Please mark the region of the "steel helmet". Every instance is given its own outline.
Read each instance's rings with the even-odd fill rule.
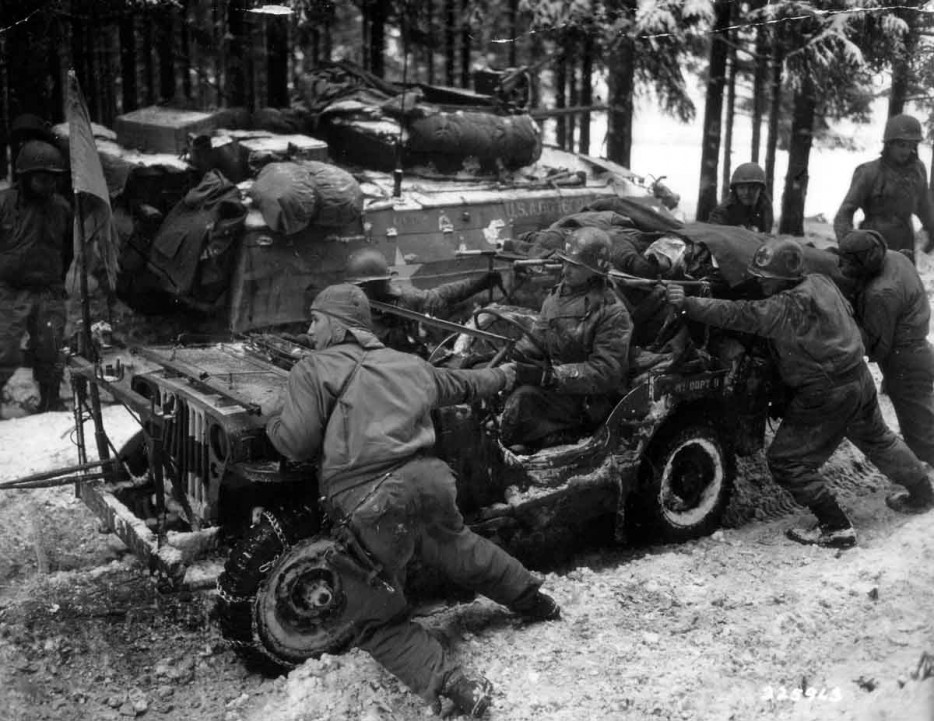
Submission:
[[[600,229],[592,227],[586,227],[574,230],[567,240],[563,251],[557,251],[556,255],[563,260],[572,264],[584,267],[601,275],[606,273],[609,269],[610,263],[609,259],[611,242],[607,233]]]
[[[870,230],[852,230],[839,243],[839,251],[842,256],[847,256],[857,263],[864,274],[869,276],[878,274],[882,267],[888,246],[883,236],[878,231]]]
[[[38,116],[30,113],[23,113],[16,117],[12,122],[10,128],[10,139],[13,145],[33,139],[37,139],[49,142],[54,142],[54,136],[50,129],[50,124]]]
[[[350,283],[359,284],[373,281],[390,280],[392,276],[387,262],[383,254],[375,248],[362,248],[352,253],[348,259],[346,270],[346,281]]]
[[[901,114],[890,117],[887,122],[884,130],[883,141],[885,143],[901,140],[919,143],[923,140],[921,125],[918,119],[912,116],[905,114]]]
[[[348,328],[360,328],[372,331],[372,322],[369,302],[364,292],[358,286],[347,283],[328,286],[316,295],[311,305],[311,311],[321,313],[335,319]]]
[[[785,280],[800,280],[804,276],[804,259],[802,247],[796,241],[785,238],[774,238],[768,240],[756,250],[752,260],[747,268],[748,272],[755,277]]]
[[[60,152],[51,144],[38,140],[30,140],[25,143],[17,156],[15,164],[15,170],[18,175],[31,172],[42,171],[54,173],[65,173],[64,161]]]
[[[740,184],[761,184],[764,188],[766,185],[766,178],[765,171],[756,163],[752,162],[748,162],[737,166],[731,177],[730,187]]]

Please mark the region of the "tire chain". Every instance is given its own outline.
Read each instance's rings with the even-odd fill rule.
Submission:
[[[249,641],[224,637],[225,644],[248,661],[257,661],[256,654],[270,661],[275,669],[294,668],[296,664],[289,664],[269,652],[265,647],[260,638],[256,615],[251,613],[251,637]],[[282,548],[280,552],[271,560],[259,566],[259,571],[265,575],[293,545],[290,541],[277,516],[269,511],[264,510],[261,517],[274,532]],[[256,590],[252,595],[244,596],[238,596],[228,593],[222,584],[225,574],[221,574],[216,583],[218,597],[229,607],[236,605],[245,605],[250,606],[254,603],[261,584],[257,586]]]

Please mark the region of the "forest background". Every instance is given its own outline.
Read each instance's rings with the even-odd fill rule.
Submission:
[[[564,148],[603,157],[642,171],[697,179],[686,187],[698,192],[681,203],[689,218],[705,219],[726,190],[733,166],[750,159],[764,166],[781,233],[803,235],[813,152],[823,149],[862,150],[852,129],[872,120],[882,103],[886,116],[910,111],[920,116],[930,137],[934,120],[934,6],[919,0],[884,2],[871,0],[496,0],[292,0],[280,6],[242,0],[4,0],[0,6],[0,147],[6,148],[11,120],[24,111],[55,121],[62,121],[66,71],[73,66],[89,103],[92,120],[111,127],[117,115],[154,104],[202,110],[220,107],[283,108],[295,101],[301,75],[324,62],[347,59],[388,80],[482,89],[485,71],[524,68],[530,81],[530,112],[542,124],[546,139]],[[686,142],[690,146],[676,168],[665,169],[657,158],[638,157],[636,123],[644,107],[677,123],[650,126],[656,137],[651,145]],[[0,152],[0,178],[8,174],[8,155]]]

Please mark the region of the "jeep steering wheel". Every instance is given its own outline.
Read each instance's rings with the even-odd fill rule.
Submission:
[[[480,329],[479,315],[491,315],[496,319],[504,322],[520,332],[521,336],[525,338],[540,352],[542,359],[529,359],[533,364],[545,367],[551,366],[547,351],[540,341],[531,334],[530,330],[511,317],[497,310],[486,308],[480,308],[473,312],[473,320],[476,327]],[[501,363],[509,351],[515,346],[515,341],[498,350],[492,359],[487,363],[486,367],[493,367]]]

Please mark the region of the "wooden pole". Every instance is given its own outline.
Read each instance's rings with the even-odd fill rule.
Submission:
[[[87,252],[87,242],[84,225],[84,205],[82,193],[75,193],[75,199],[77,212],[76,217],[77,229],[79,236],[81,306],[83,326],[81,336],[81,344],[82,356],[91,363],[95,363],[99,360],[93,346],[91,332],[90,295],[88,281]],[[90,398],[91,415],[95,428],[95,439],[98,452],[98,456],[101,461],[106,461],[110,458],[106,434],[103,427],[99,389],[96,383],[90,383],[88,390]],[[85,463],[87,459],[78,459]]]

